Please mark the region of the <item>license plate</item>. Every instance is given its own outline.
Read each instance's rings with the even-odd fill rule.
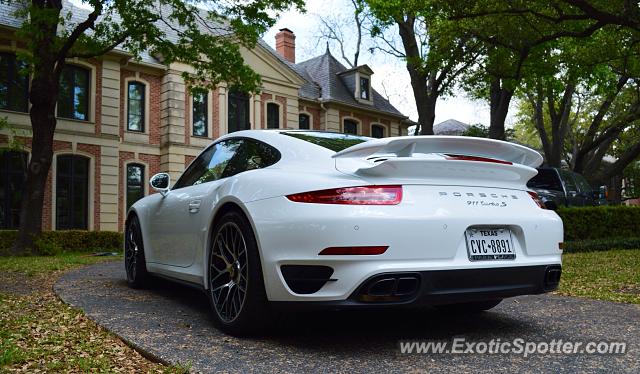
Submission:
[[[466,230],[465,235],[469,258],[471,261],[492,260],[510,260],[516,257],[512,239],[511,232],[508,228],[493,227],[487,228],[470,228]]]

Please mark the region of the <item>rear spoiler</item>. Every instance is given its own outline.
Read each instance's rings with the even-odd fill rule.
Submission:
[[[451,154],[481,157],[502,160],[535,168],[542,164],[544,158],[537,152],[524,146],[504,141],[482,138],[455,136],[405,136],[403,137],[392,137],[372,140],[355,145],[334,154],[332,158],[362,158],[376,154],[383,155],[393,154],[399,157],[411,157],[413,153],[428,153]]]

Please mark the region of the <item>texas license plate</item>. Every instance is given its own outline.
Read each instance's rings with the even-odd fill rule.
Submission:
[[[465,234],[469,258],[471,261],[494,260],[508,260],[515,259],[516,256],[513,244],[511,232],[508,228],[496,227],[490,227],[486,228],[470,228],[466,230]]]

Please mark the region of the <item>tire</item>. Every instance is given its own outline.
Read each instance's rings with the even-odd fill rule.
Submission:
[[[493,308],[499,304],[503,299],[498,299],[494,300],[481,301],[473,302],[442,305],[436,306],[436,308],[444,312],[455,313],[477,313],[489,310]]]
[[[138,217],[134,215],[128,220],[125,232],[124,244],[125,248],[125,269],[127,277],[127,282],[130,287],[135,288],[141,288],[147,285],[150,277],[146,268],[146,262],[144,252],[144,247]]]
[[[231,211],[226,213],[218,220],[213,229],[211,245],[208,258],[208,288],[207,293],[216,327],[229,335],[238,336],[246,336],[255,335],[263,331],[271,324],[272,314],[267,300],[257,243],[250,224],[243,214],[235,211]]]

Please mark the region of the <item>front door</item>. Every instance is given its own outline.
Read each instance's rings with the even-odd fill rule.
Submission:
[[[212,145],[199,156],[182,175],[166,196],[158,200],[155,207],[150,211],[150,242],[154,255],[154,262],[175,266],[188,267],[195,261],[196,256],[205,246],[208,226],[208,217],[215,204],[215,191],[224,181],[226,167],[242,143],[240,139],[230,139]]]

